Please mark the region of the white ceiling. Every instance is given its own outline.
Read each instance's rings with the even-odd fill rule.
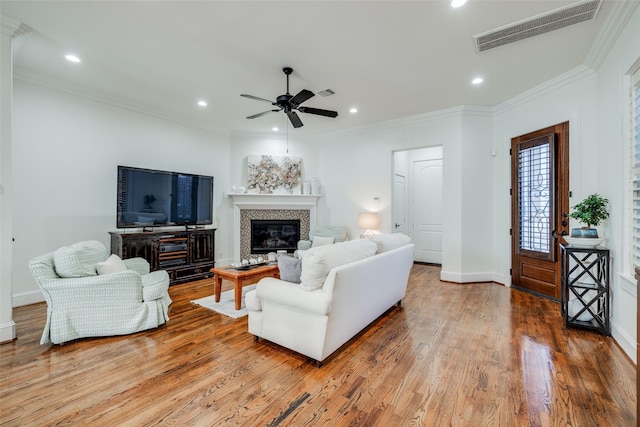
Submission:
[[[368,125],[462,105],[493,106],[587,62],[590,50],[613,14],[615,1],[606,0],[596,19],[478,54],[472,36],[571,4],[576,1],[470,0],[460,9],[451,8],[448,0],[410,1],[0,1],[0,14],[31,27],[32,31],[14,40],[14,65],[18,78],[44,82],[121,105],[208,127],[236,132],[270,132],[273,125],[286,129],[286,115],[280,112],[249,120],[244,117],[272,108],[269,104],[240,97],[241,92],[272,100],[287,91],[282,66],[294,67],[289,89],[292,95],[305,88],[315,92],[329,88],[337,94],[325,98],[317,95],[303,105],[339,111],[337,119],[298,113],[305,126],[288,130],[299,134],[322,133]],[[66,61],[63,55],[73,52],[83,60],[79,65]],[[470,82],[474,76],[484,76],[484,84],[474,87]],[[209,102],[206,108],[196,106],[198,98]],[[352,105],[360,109],[357,114],[348,113]]]

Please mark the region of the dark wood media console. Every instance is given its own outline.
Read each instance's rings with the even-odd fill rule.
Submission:
[[[151,270],[166,270],[170,276],[171,284],[181,283],[213,276],[210,271],[215,265],[214,259],[215,249],[215,229],[193,229],[178,231],[160,231],[128,233],[124,232],[110,232],[111,238],[111,253],[115,254],[124,259],[136,257],[142,257],[150,263]]]

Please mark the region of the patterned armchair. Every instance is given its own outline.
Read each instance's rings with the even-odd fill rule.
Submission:
[[[74,244],[35,258],[29,262],[29,268],[47,302],[47,318],[40,344],[50,343],[59,344],[79,338],[130,334],[159,326],[169,320],[168,311],[171,300],[168,294],[169,278],[166,271],[149,272],[149,263],[141,257],[123,260],[114,255],[108,256],[105,246],[97,241],[87,241]]]

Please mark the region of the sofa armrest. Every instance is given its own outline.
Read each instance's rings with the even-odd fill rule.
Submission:
[[[262,307],[264,308],[266,302],[272,302],[282,306],[286,306],[300,310],[316,313],[322,315],[328,315],[331,307],[331,300],[328,294],[321,289],[310,291],[304,290],[297,284],[273,278],[263,278],[258,284],[256,288],[257,294],[262,301]]]
[[[170,280],[168,274],[165,270],[158,270],[142,276],[141,275],[142,281],[143,301],[147,302],[163,298],[167,295]]]
[[[132,270],[136,272],[141,275],[149,274],[150,270],[150,265],[148,261],[143,258],[139,257],[134,257],[136,258],[123,259],[123,261],[129,270]]]
[[[139,274],[131,270],[128,270],[110,274],[75,278],[54,279],[41,284],[41,289],[49,295],[54,305],[58,303],[66,305],[75,304],[97,304],[101,305],[120,304],[130,302],[142,302],[142,280]]]

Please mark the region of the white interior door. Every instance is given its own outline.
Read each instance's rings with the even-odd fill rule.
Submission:
[[[425,160],[417,160],[413,162],[413,184],[412,188],[413,212],[413,236],[415,247],[415,261],[438,264],[442,264],[442,201],[443,191],[442,174],[443,163],[442,158]]]
[[[392,228],[394,233],[398,232],[407,234],[406,229],[406,189],[405,176],[397,173],[394,174],[393,213],[393,224]]]

